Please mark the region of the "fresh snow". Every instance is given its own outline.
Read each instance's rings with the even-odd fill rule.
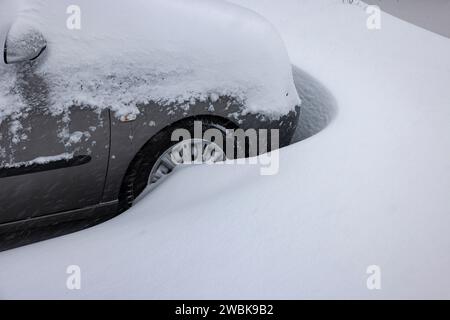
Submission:
[[[270,298],[450,298],[450,199],[450,90],[450,40],[384,14],[380,31],[369,31],[366,27],[367,15],[363,7],[346,4],[339,0],[235,0],[240,4],[250,7],[269,19],[281,33],[296,69],[296,84],[310,84],[300,91],[311,115],[316,105],[320,112],[302,136],[317,132],[316,124],[329,126],[310,138],[280,151],[280,174],[273,176],[260,176],[258,166],[205,166],[181,170],[128,212],[102,225],[74,234],[6,252],[0,253],[0,298],[7,298]],[[68,291],[66,270],[71,264],[81,267],[82,290]],[[381,267],[381,290],[369,291],[366,286],[367,268],[372,265]],[[326,110],[333,110],[334,118],[327,116]]]
[[[47,164],[53,162],[64,160],[69,160],[73,158],[73,153],[65,153],[61,154],[52,156],[44,156],[38,157],[32,160],[23,162],[18,162],[11,165],[5,165],[4,168],[12,168],[25,167],[34,165],[39,164]]]
[[[288,57],[282,40],[271,24],[255,13],[218,0],[128,0],[125,6],[121,0],[80,0],[75,3],[81,10],[81,30],[65,27],[72,17],[65,12],[74,4],[72,0],[3,0],[0,4],[0,17],[10,20],[16,17],[10,30],[12,38],[21,39],[28,30],[39,30],[48,42],[48,47],[40,61],[26,71],[40,78],[48,88],[49,111],[57,115],[67,111],[72,105],[89,106],[98,109],[110,108],[118,117],[139,112],[137,106],[149,102],[185,107],[197,101],[216,100],[220,96],[228,96],[244,104],[244,112],[260,112],[276,119],[294,109],[300,102],[292,80],[292,74]],[[0,64],[0,123],[8,116],[20,118],[21,112],[27,105],[18,89],[18,82],[23,81],[15,66]],[[3,29],[9,28],[10,24],[4,23]]]

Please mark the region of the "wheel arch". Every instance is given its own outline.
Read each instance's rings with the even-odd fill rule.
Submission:
[[[122,197],[127,196],[123,194],[127,189],[127,180],[130,175],[133,174],[133,170],[145,155],[148,149],[150,144],[160,135],[164,135],[168,131],[181,127],[186,123],[192,123],[195,121],[205,121],[212,122],[219,125],[223,126],[228,129],[238,129],[239,125],[235,122],[229,119],[219,115],[203,114],[199,114],[197,115],[189,116],[178,120],[171,123],[158,130],[156,133],[146,138],[144,143],[141,143],[138,149],[134,154],[133,158],[129,161],[127,169],[122,177],[121,181],[120,186],[118,186],[118,193],[119,202]],[[124,211],[119,208],[122,212]]]

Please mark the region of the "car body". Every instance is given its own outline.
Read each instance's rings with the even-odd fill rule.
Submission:
[[[189,119],[214,121],[232,128],[253,129],[280,129],[280,147],[289,144],[297,124],[299,100],[293,84],[289,62],[283,46],[268,23],[254,14],[233,5],[204,1],[191,1],[190,14],[184,23],[178,18],[185,16],[186,5],[184,1],[175,0],[169,5],[164,0],[132,1],[124,7],[120,1],[94,1],[98,5],[90,5],[88,1],[80,1],[83,15],[88,17],[86,31],[78,33],[63,24],[78,10],[70,11],[70,1],[57,1],[3,0],[0,41],[6,41],[0,91],[0,231],[9,232],[18,228],[97,216],[117,211],[122,184],[131,165],[139,152],[160,132]],[[287,107],[278,112],[260,102],[261,109],[245,105],[247,99],[231,95],[229,90],[215,92],[203,78],[210,73],[216,77],[232,63],[268,68],[279,63],[285,76],[265,82],[287,97],[285,103]],[[223,20],[214,31],[220,33],[224,25],[230,28],[229,21],[241,23],[231,38],[217,41],[215,48],[219,46],[225,51],[237,43],[235,37],[243,37],[245,42],[254,37],[263,48],[264,33],[276,38],[276,53],[271,49],[250,53],[245,50],[235,56],[221,59],[217,49],[213,50],[201,41],[192,40],[184,47],[197,52],[200,59],[186,53],[186,62],[173,34],[181,33],[179,40],[184,37],[183,30],[198,22],[201,17],[205,17],[205,22],[194,27],[194,35],[201,33],[204,25],[215,26],[214,20]],[[149,36],[150,45],[145,42],[145,33],[133,37],[141,27],[141,21],[127,21],[120,27],[131,36],[117,36],[103,24],[89,20],[106,3],[117,8],[115,15],[104,13],[113,20],[123,16],[122,10],[131,12],[131,16],[144,12],[139,18],[144,19],[146,10],[155,17],[163,10],[167,18],[167,30],[152,31],[162,39],[156,40]],[[255,78],[234,70],[213,85],[232,88],[234,83],[245,83],[250,88],[265,75],[264,70]],[[146,54],[155,50],[164,46],[171,48],[156,55]],[[258,103],[258,92],[268,92],[261,81],[261,88],[252,93]],[[176,90],[190,85],[189,90],[179,95]],[[174,67],[163,72],[159,69],[169,63]],[[176,16],[176,27],[170,19],[171,14]],[[221,68],[215,73],[214,66],[219,64]],[[167,94],[170,98],[163,100],[161,94]],[[208,92],[201,96],[202,87]],[[187,73],[183,65],[190,66]],[[142,95],[141,99],[135,99],[135,95]],[[279,54],[283,57],[272,61]],[[149,98],[144,97],[148,88]],[[9,107],[18,103],[21,107]]]

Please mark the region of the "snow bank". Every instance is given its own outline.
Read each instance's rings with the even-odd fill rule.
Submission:
[[[369,31],[366,27],[367,16],[363,8],[343,4],[342,0],[238,0],[269,18],[280,30],[295,64],[319,81],[336,100],[339,110],[331,125],[314,137],[280,151],[280,174],[272,177],[260,177],[258,167],[238,166],[196,167],[178,172],[127,213],[97,227],[64,237],[6,252],[0,253],[0,298],[106,298],[205,299],[381,298],[450,298],[450,213],[450,90],[450,40],[436,35],[384,14],[380,31]],[[71,264],[81,267],[82,290],[68,291],[66,270]],[[366,269],[371,265],[380,265],[382,290],[368,290]]]
[[[291,66],[282,40],[270,24],[253,12],[222,1],[200,0],[136,0],[124,2],[119,0],[82,0],[75,2],[81,10],[81,30],[66,27],[70,15],[65,12],[74,1],[66,0],[15,0],[17,7],[15,24],[33,26],[44,35],[48,43],[47,51],[34,68],[26,72],[33,72],[49,85],[49,110],[54,113],[64,112],[72,105],[89,105],[99,109],[110,108],[119,116],[129,113],[138,113],[136,105],[152,101],[164,104],[185,105],[199,100],[214,99],[218,96],[229,96],[244,104],[246,112],[260,112],[275,118],[290,111],[300,102],[293,84]],[[20,112],[25,105],[16,89],[16,67],[0,65],[0,121],[9,115]],[[1,12],[10,1],[0,3]]]

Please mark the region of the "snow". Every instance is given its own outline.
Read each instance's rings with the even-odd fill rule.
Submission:
[[[61,154],[52,156],[42,156],[29,161],[23,162],[18,162],[11,165],[5,165],[4,168],[12,168],[25,167],[34,165],[39,164],[39,165],[46,164],[63,160],[69,160],[73,158],[73,153],[65,153]]]
[[[272,118],[278,118],[292,110],[300,103],[294,86],[288,57],[282,40],[270,23],[251,11],[218,0],[138,0],[128,1],[125,7],[121,0],[84,0],[76,1],[81,13],[80,30],[70,23],[73,19],[72,0],[14,0],[16,9],[12,8],[11,0],[3,0],[0,5],[0,11],[9,12],[10,16],[18,15],[11,28],[11,37],[22,40],[28,30],[36,29],[42,33],[48,43],[48,48],[37,64],[28,70],[42,79],[50,89],[48,110],[52,113],[60,114],[67,111],[71,105],[90,106],[97,109],[111,108],[118,117],[138,113],[137,105],[152,102],[182,106],[200,100],[216,100],[220,96],[228,96],[244,104],[244,112],[260,112]],[[26,105],[16,87],[17,78],[15,66],[1,64],[0,71],[3,75],[0,79],[0,123],[5,117],[18,114]]]
[[[316,105],[321,111],[299,136],[316,135],[280,151],[280,173],[273,176],[260,176],[258,166],[204,166],[181,170],[128,212],[102,225],[71,235],[6,252],[0,254],[0,298],[253,298],[360,298],[364,299],[399,298],[450,298],[450,232],[450,161],[450,90],[450,40],[383,14],[381,31],[366,30],[367,16],[363,6],[352,6],[337,0],[238,0],[266,17],[280,30],[296,69],[296,84],[309,84],[301,93],[311,115]],[[366,286],[367,268],[372,265],[380,266],[382,273],[382,290],[369,291]],[[82,290],[66,289],[67,269],[70,265],[81,266]]]
[[[19,63],[23,62],[23,59],[31,60],[36,59],[47,45],[45,38],[34,26],[23,23],[24,24],[13,24],[9,30],[7,40],[4,46],[8,49],[4,51],[4,59],[8,64],[15,63]]]

